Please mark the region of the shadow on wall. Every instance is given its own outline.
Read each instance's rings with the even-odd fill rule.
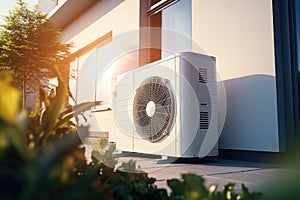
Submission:
[[[224,126],[219,142],[220,148],[225,149],[250,150],[259,151],[279,152],[277,110],[276,82],[274,76],[266,75],[258,75],[254,75],[237,78],[224,81],[227,99],[227,112]]]
[[[64,40],[67,41],[68,41],[76,35],[85,29],[97,20],[104,16],[109,12],[115,8],[117,6],[125,0],[102,0],[101,2],[101,6],[99,3],[99,6],[94,6],[90,8],[94,11],[88,13],[81,18],[77,24],[76,29],[76,30],[73,29],[68,32],[67,34],[65,33],[64,35],[69,37],[65,37]]]

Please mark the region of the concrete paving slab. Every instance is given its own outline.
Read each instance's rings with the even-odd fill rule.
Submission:
[[[170,189],[167,185],[167,180],[175,178],[180,179],[182,174],[191,173],[205,177],[205,185],[208,187],[213,184],[217,184],[220,191],[224,185],[232,182],[236,184],[235,188],[237,191],[241,191],[241,184],[243,183],[252,191],[262,191],[262,186],[267,185],[277,176],[288,170],[277,164],[258,162],[250,162],[224,159],[216,157],[205,159],[195,159],[179,160],[178,162],[157,164],[153,161],[161,157],[142,154],[135,154],[127,153],[123,154],[119,153],[115,155],[119,162],[116,166],[120,166],[122,162],[127,162],[130,160],[136,161],[136,166],[140,168],[143,171],[148,173],[149,177],[152,177],[156,179],[156,185],[161,188],[166,188],[170,193]],[[86,155],[89,159],[92,149],[90,145],[86,145]]]
[[[242,183],[246,185],[251,191],[261,191],[263,186],[266,185],[280,173],[285,170],[280,166],[275,164],[258,162],[249,162],[216,158],[206,159],[202,161],[162,164],[154,164],[154,159],[142,157],[127,157],[118,158],[120,162],[125,162],[131,159],[136,161],[142,170],[148,173],[150,177],[153,177],[157,179],[156,186],[166,188],[170,193],[170,190],[167,185],[167,180],[174,178],[181,178],[181,174],[187,173],[191,173],[199,175],[205,177],[205,183],[207,187],[211,186],[213,184],[217,184],[219,189],[221,189],[223,185],[227,184],[230,182],[236,183],[235,187],[237,191],[241,191],[241,187]]]

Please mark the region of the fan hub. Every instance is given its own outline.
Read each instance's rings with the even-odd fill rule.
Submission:
[[[146,112],[149,117],[151,117],[155,114],[156,106],[154,102],[153,101],[149,101],[147,104],[146,108]]]

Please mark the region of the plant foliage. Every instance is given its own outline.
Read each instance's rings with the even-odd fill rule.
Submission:
[[[198,199],[213,200],[256,200],[261,198],[261,193],[255,192],[251,193],[245,186],[246,185],[242,184],[242,194],[238,194],[234,189],[235,183],[229,183],[224,186],[222,191],[218,191],[218,186],[214,184],[207,188],[204,184],[205,180],[201,177],[193,174],[182,174],[182,180],[174,179],[168,180],[168,184],[172,191],[170,198],[171,199],[177,200],[181,199],[198,200]]]
[[[68,78],[69,63],[68,59],[70,44],[65,44],[61,43],[60,32],[46,15],[41,12],[37,6],[32,9],[28,7],[27,3],[20,1],[18,1],[15,7],[10,11],[8,15],[4,17],[4,24],[1,25],[0,34],[0,71],[8,70],[12,71],[14,78],[14,83],[27,94],[37,92],[40,87],[46,87],[48,84],[48,80],[57,76],[56,71],[57,71],[66,76],[65,79]]]
[[[76,133],[87,134],[87,127],[82,127],[76,128],[70,120],[73,116],[84,110],[77,106],[78,110],[67,109],[63,108],[67,95],[66,86],[61,80],[56,89],[48,94],[41,91],[36,105],[36,109],[28,114],[19,110],[19,91],[10,84],[11,79],[3,74],[0,83],[0,108],[7,108],[11,114],[8,118],[5,112],[0,112],[0,188],[1,198],[8,199],[93,199],[101,198],[108,199],[120,198],[121,199],[150,199],[154,198],[167,197],[166,190],[157,188],[154,184],[155,180],[144,173],[126,173],[114,169],[116,162],[112,154],[115,148],[112,146],[106,151],[102,151],[108,142],[104,140],[99,140],[98,147],[94,149],[91,163],[87,163],[84,153],[84,148],[80,147],[81,141]],[[120,166],[125,167],[135,168],[134,161],[130,164]],[[2,101],[9,93],[10,101]],[[107,161],[111,166],[104,165]],[[87,108],[86,103],[82,106]]]

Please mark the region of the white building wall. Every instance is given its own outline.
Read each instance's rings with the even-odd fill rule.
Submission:
[[[217,61],[217,68],[220,77],[224,82],[227,98],[227,109],[226,118],[223,131],[220,140],[220,148],[229,149],[266,151],[276,152],[279,151],[276,92],[273,27],[272,4],[272,0],[229,0],[225,1],[213,0],[192,0],[192,34],[193,40],[205,50],[207,54],[215,56]]]
[[[42,11],[46,13],[49,13],[53,8],[54,10],[54,8],[57,4],[58,3],[57,0],[40,0],[38,1]]]
[[[104,35],[110,31],[113,31],[113,36],[117,36],[117,35],[128,31],[135,30],[139,28],[139,0],[117,0],[113,1],[109,0],[102,0],[80,16],[72,23],[63,30],[63,36],[64,42],[74,42],[75,46],[74,51],[83,47],[94,40]]]
[[[79,70],[77,76],[78,80],[76,85],[74,81],[70,81],[71,89],[76,95],[78,103],[89,101],[100,100],[112,107],[112,98],[113,86],[111,82],[117,72],[124,71],[137,67],[138,61],[138,57],[137,50],[139,43],[138,31],[139,27],[139,0],[101,0],[80,16],[63,30],[63,41],[74,43],[73,51],[75,52],[111,31],[112,31],[112,40],[106,44],[97,48],[82,56],[73,63]],[[120,133],[114,122],[113,111],[106,111],[104,112],[92,112],[86,115],[91,132],[98,132],[102,131],[109,132],[111,139]],[[128,31],[136,30],[132,34],[128,34]]]

